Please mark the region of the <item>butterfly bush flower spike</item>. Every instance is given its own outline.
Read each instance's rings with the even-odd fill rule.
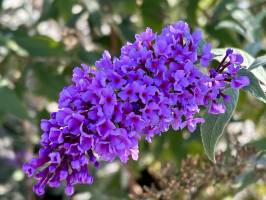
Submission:
[[[95,62],[96,69],[83,64],[73,70],[72,84],[64,88],[60,94],[58,111],[50,114],[50,119],[41,120],[41,128],[43,132],[40,142],[41,146],[38,157],[31,160],[22,167],[27,175],[37,180],[33,190],[38,195],[44,194],[45,186],[58,187],[62,184],[66,185],[65,190],[66,195],[73,195],[75,184],[92,184],[93,177],[89,170],[93,167],[99,168],[99,160],[111,162],[117,157],[125,164],[130,157],[137,161],[139,152],[138,145],[139,141],[143,138],[150,142],[155,135],[160,135],[171,128],[178,130],[187,128],[192,133],[198,125],[205,122],[198,114],[201,108],[208,108],[209,113],[220,114],[225,112],[224,100],[228,102],[231,98],[224,94],[225,89],[229,87],[236,88],[244,87],[250,83],[247,77],[237,75],[243,60],[241,55],[229,49],[217,68],[210,66],[214,56],[211,52],[211,43],[201,45],[202,35],[199,29],[192,33],[187,23],[179,21],[174,24],[164,28],[160,34],[156,34],[149,28],[144,32],[135,36],[136,41],[126,43],[121,49],[120,57],[112,59],[108,51],[104,52],[102,58]],[[207,69],[208,73],[203,73]]]

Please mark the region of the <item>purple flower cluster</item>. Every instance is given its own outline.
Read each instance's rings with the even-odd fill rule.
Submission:
[[[68,196],[73,194],[75,184],[91,184],[94,180],[88,169],[89,165],[99,166],[98,160],[112,161],[117,157],[124,163],[128,161],[130,155],[134,160],[138,160],[138,142],[144,136],[149,143],[154,135],[159,135],[171,128],[175,130],[187,128],[190,132],[194,131],[199,123],[203,123],[204,119],[198,116],[201,107],[209,108],[210,113],[216,114],[225,113],[225,107],[220,98],[227,101],[231,98],[223,93],[227,87],[240,88],[250,83],[247,77],[238,77],[237,73],[243,60],[242,56],[229,49],[217,68],[206,69],[213,57],[210,44],[201,45],[202,38],[201,31],[197,30],[191,34],[187,23],[180,21],[163,29],[159,36],[148,27],[145,32],[137,35],[134,43],[128,43],[121,48],[121,57],[112,59],[109,53],[105,51],[101,59],[95,63],[96,68],[86,66],[76,67],[73,72],[72,84],[64,88],[60,94],[58,111],[51,114],[50,120],[42,120],[41,125],[43,133],[40,143],[41,147],[38,158],[34,158],[22,167],[28,176],[33,176],[37,181],[34,190],[36,194],[42,195],[47,184],[52,187],[59,187],[61,182],[66,184],[65,191]],[[209,73],[203,73],[204,69]]]

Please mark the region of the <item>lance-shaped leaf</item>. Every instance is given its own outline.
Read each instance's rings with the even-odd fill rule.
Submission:
[[[207,156],[211,161],[215,162],[215,152],[216,146],[223,133],[224,129],[232,116],[233,113],[237,104],[239,93],[239,91],[231,88],[225,91],[225,93],[231,96],[231,101],[227,103],[225,103],[226,108],[226,112],[222,114],[216,115],[211,114],[206,112],[204,116],[205,122],[201,127],[201,135],[204,148],[205,152]]]
[[[266,72],[264,68],[262,67],[264,66],[259,66],[257,67],[252,69],[248,68],[248,70],[252,72],[255,76],[261,83],[262,84],[266,85]]]
[[[265,56],[257,57],[254,62],[250,65],[249,69],[251,70],[257,68],[257,67],[266,65],[266,55],[263,55]]]
[[[262,84],[266,85],[266,67],[265,69],[266,63],[266,55],[259,57],[255,59],[253,63],[248,67],[248,70],[252,72],[259,80]]]
[[[2,115],[11,114],[24,119],[29,117],[28,116],[26,109],[24,105],[21,101],[17,96],[14,91],[6,87],[0,87],[0,118]]]
[[[259,82],[258,78],[251,72],[246,69],[242,69],[237,73],[241,76],[247,76],[249,78],[250,82],[250,84],[242,89],[244,90],[250,94],[255,97],[259,100],[265,103],[266,103],[266,97],[265,93],[262,89]]]

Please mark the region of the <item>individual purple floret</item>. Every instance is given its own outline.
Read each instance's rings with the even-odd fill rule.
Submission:
[[[214,58],[210,44],[200,45],[202,38],[200,29],[191,34],[188,24],[182,21],[178,22],[163,29],[161,34],[157,35],[148,27],[145,32],[136,35],[134,43],[128,43],[122,47],[120,57],[112,59],[109,53],[105,51],[102,58],[96,62],[96,69],[83,64],[82,67],[76,67],[73,71],[72,84],[64,88],[60,94],[58,111],[51,114],[50,119],[41,121],[41,128],[43,132],[40,143],[41,147],[38,158],[34,158],[22,167],[28,176],[33,176],[37,181],[33,191],[38,195],[44,194],[45,186],[59,187],[61,183],[65,183],[65,194],[70,195],[74,194],[74,184],[91,184],[94,180],[89,170],[89,166],[99,167],[99,160],[112,161],[117,157],[125,164],[131,156],[134,160],[138,160],[138,143],[143,136],[147,141],[151,142],[153,136],[162,134],[171,128],[178,130],[186,128],[192,133],[199,123],[204,123],[204,119],[198,116],[200,108],[208,108],[209,112],[215,114],[224,113],[226,108],[222,100],[229,101],[229,96],[224,95],[224,90],[229,87],[240,88],[249,84],[248,77],[236,76],[243,60],[242,56],[229,49],[217,68],[209,68],[207,75],[203,72]]]

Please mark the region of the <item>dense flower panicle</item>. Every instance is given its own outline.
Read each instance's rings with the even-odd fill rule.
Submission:
[[[204,123],[204,119],[197,116],[201,107],[209,108],[210,113],[216,114],[225,113],[225,107],[221,100],[229,101],[229,97],[223,93],[227,87],[240,88],[249,84],[248,77],[238,77],[237,73],[243,60],[242,56],[229,49],[217,68],[210,68],[208,74],[202,73],[202,67],[207,67],[214,57],[211,51],[211,44],[201,46],[202,36],[199,28],[191,34],[187,23],[180,21],[172,25],[168,26],[158,35],[149,28],[144,32],[136,35],[136,41],[122,46],[120,58],[112,58],[106,50],[101,58],[96,63],[96,69],[84,64],[80,67],[76,67],[73,71],[72,84],[64,88],[60,94],[59,103],[59,110],[51,115],[50,120],[42,120],[41,127],[43,134],[40,142],[42,147],[39,152],[39,157],[33,159],[22,167],[29,176],[33,176],[38,181],[33,190],[39,195],[43,195],[46,184],[52,187],[59,187],[62,181],[66,184],[65,191],[68,196],[73,194],[75,184],[90,184],[94,181],[87,166],[99,167],[99,159],[111,161],[118,157],[123,163],[127,162],[130,156],[136,161],[138,157],[138,142],[143,136],[149,143],[154,135],[160,135],[171,127],[175,130],[187,128],[190,132],[194,131],[199,123]]]

